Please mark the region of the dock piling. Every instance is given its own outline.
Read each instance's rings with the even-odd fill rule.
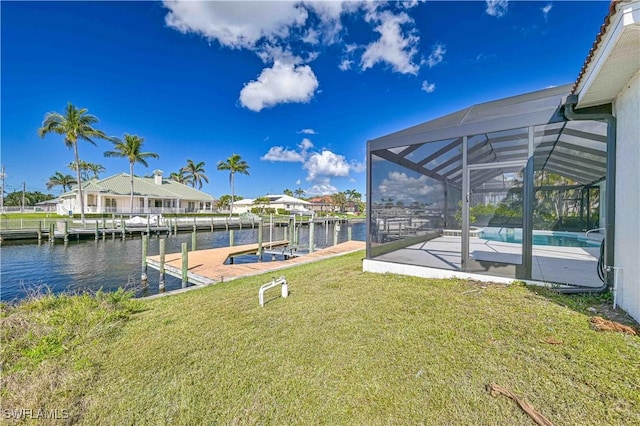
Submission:
[[[334,246],[338,244],[338,233],[340,229],[338,221],[334,221],[333,244]]]
[[[314,226],[315,228],[314,223],[312,218],[309,222],[309,253],[312,253],[314,250]]]
[[[146,288],[147,282],[147,257],[149,236],[142,236],[142,253],[141,276],[141,285]]]
[[[194,230],[192,233],[192,242],[191,247],[192,245],[192,251],[196,251],[197,249],[197,233],[195,229]]]
[[[166,241],[164,237],[159,240],[159,252],[160,257],[159,274],[159,291],[162,292],[165,290],[165,243]]]
[[[41,242],[42,236],[42,221],[38,221],[37,238],[38,242]]]
[[[187,286],[188,278],[187,274],[188,268],[188,256],[187,243],[182,243],[181,246],[182,268],[182,272],[181,276],[182,282],[182,288],[186,288]]]
[[[235,230],[231,229],[229,231],[229,246],[232,247],[234,246],[234,231]]]
[[[63,240],[64,242],[68,242],[68,224],[67,220],[64,220],[64,227],[63,231],[64,235],[63,236]]]
[[[95,226],[95,240],[97,241],[99,238],[99,224],[97,220],[96,219]]]
[[[347,233],[347,240],[350,241],[352,240],[352,228],[351,224],[348,224]]]
[[[260,262],[262,261],[263,247],[262,249],[263,239],[263,227],[262,218],[260,218],[258,224],[258,261]]]

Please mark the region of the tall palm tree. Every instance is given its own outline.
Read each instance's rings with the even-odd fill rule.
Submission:
[[[205,162],[194,163],[191,159],[187,159],[187,165],[181,169],[185,176],[186,181],[193,187],[198,186],[198,189],[201,189],[203,184],[202,182],[203,180],[207,183],[209,183],[209,179],[205,174]]]
[[[64,176],[61,172],[57,171],[53,174],[55,175],[50,176],[49,180],[46,185],[47,189],[51,189],[57,186],[61,186],[63,191],[66,192],[67,188],[70,190],[72,185],[77,183],[76,179],[72,176],[68,174]]]
[[[305,191],[301,188],[299,188],[294,191],[295,196],[299,198],[305,194]]]
[[[128,159],[130,167],[130,181],[131,185],[130,206],[130,210],[133,214],[134,196],[134,176],[133,172],[135,163],[139,163],[148,168],[148,164],[145,158],[159,158],[158,154],[150,152],[142,152],[141,150],[144,142],[144,138],[134,135],[124,133],[124,140],[117,139],[113,140],[114,146],[114,151],[108,151],[104,153],[104,157],[119,157]]]
[[[104,132],[96,129],[92,126],[99,121],[97,117],[87,113],[89,109],[83,108],[79,109],[68,102],[64,115],[57,112],[46,112],[42,125],[38,130],[39,137],[43,138],[50,133],[64,135],[64,142],[67,147],[74,150],[74,158],[77,165],[80,161],[78,151],[78,140],[84,140],[96,146],[94,139],[103,139],[110,140]],[[85,224],[84,204],[84,200],[81,182],[80,170],[78,167],[77,174],[78,190],[80,202],[81,220]]]
[[[247,161],[242,160],[240,155],[234,153],[234,154],[225,161],[220,161],[217,166],[218,171],[229,171],[229,177],[231,189],[232,195],[231,193],[230,216],[231,216],[233,211],[233,207],[235,195],[234,181],[234,177],[235,173],[249,175],[248,169],[251,167],[245,162]]]

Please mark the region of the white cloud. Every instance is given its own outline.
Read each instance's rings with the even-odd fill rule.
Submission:
[[[302,3],[308,8],[315,13],[320,22],[319,29],[319,34],[321,34],[321,41],[326,44],[332,44],[340,41],[339,35],[342,29],[341,16],[346,13],[356,11],[359,6],[357,2],[347,1],[309,1]]]
[[[304,158],[301,154],[295,151],[289,150],[281,146],[272,146],[269,150],[265,155],[260,158],[262,160],[276,162],[303,162]]]
[[[339,69],[343,71],[345,71],[350,70],[353,63],[353,61],[348,59],[343,59],[338,66]]]
[[[432,93],[434,90],[435,92],[435,87],[436,87],[434,83],[430,83],[426,80],[422,82],[421,90],[425,91],[427,93]]]
[[[301,179],[297,179],[295,183],[296,185],[300,185],[301,183]]]
[[[307,181],[313,181],[318,178],[327,177],[343,177],[348,176],[350,168],[343,155],[338,155],[328,150],[324,150],[320,153],[314,153],[309,156],[303,167],[308,172]]]
[[[308,11],[299,4],[292,2],[262,2],[182,1],[166,0],[162,3],[169,11],[165,18],[166,25],[183,33],[193,32],[201,35],[209,40],[217,40],[221,45],[233,48],[254,48],[261,39],[275,40],[284,39],[289,36],[291,28],[304,25],[308,17]]]
[[[440,43],[436,43],[433,47],[432,51],[426,61],[426,64],[431,68],[438,64],[443,60],[446,49],[445,45]]]
[[[546,21],[548,15],[552,8],[552,4],[548,4],[541,8],[541,10]]]
[[[309,134],[314,135],[318,133],[313,129],[309,128],[304,128],[306,129],[302,129],[296,133],[301,134]]]
[[[379,62],[391,65],[393,71],[405,74],[411,74],[415,75],[419,70],[419,66],[413,63],[413,57],[418,51],[417,46],[419,42],[419,37],[414,35],[412,30],[408,35],[403,34],[402,25],[409,24],[413,24],[413,19],[403,12],[395,15],[388,11],[369,13],[365,19],[381,23],[374,30],[381,35],[378,40],[367,45],[366,49],[361,59],[361,69],[365,70],[372,67]]]
[[[300,149],[302,154],[305,155],[308,150],[314,147],[314,145],[311,140],[310,140],[307,138],[303,138],[303,139],[298,146]]]
[[[486,0],[486,8],[485,12],[491,16],[500,17],[504,16],[507,12],[508,6],[508,0]]]
[[[361,173],[365,171],[366,169],[366,163],[364,162],[359,162],[355,160],[351,160],[350,165],[350,171],[352,171],[356,173]]]
[[[338,192],[338,188],[331,184],[329,179],[325,179],[320,183],[318,183],[309,188],[305,190],[306,195],[311,197],[316,196],[329,195]]]
[[[282,103],[305,103],[310,101],[319,85],[318,81],[311,68],[307,65],[297,66],[276,61],[272,67],[263,69],[257,80],[246,84],[240,93],[240,101],[241,105],[251,110],[258,112],[264,108],[273,106]]]

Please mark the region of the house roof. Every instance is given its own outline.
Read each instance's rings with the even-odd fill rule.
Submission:
[[[332,203],[332,199],[330,195],[322,195],[324,196],[319,196],[311,198],[309,200],[312,204],[325,203]]]
[[[146,178],[134,176],[134,196],[146,196],[158,198],[173,199],[181,199],[199,201],[213,201],[213,196],[170,179],[162,179],[162,185],[156,184],[154,178]],[[122,173],[99,180],[93,179],[83,183],[83,188],[87,193],[96,192],[103,194],[121,195],[125,196],[131,194],[131,176],[126,173]],[[75,195],[77,186],[70,191],[60,197]]]
[[[609,11],[604,21],[572,89],[572,94],[579,94],[578,108],[610,103],[624,87],[624,85],[640,70],[640,14],[640,0],[615,0],[610,3]]]

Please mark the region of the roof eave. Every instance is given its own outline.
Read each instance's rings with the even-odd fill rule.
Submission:
[[[640,51],[640,1],[635,0],[631,2],[617,1],[612,2],[609,13],[606,18],[573,88],[572,93],[579,95],[577,107],[581,108],[609,103],[613,101],[631,78],[637,73],[640,66],[640,57],[633,53]]]

